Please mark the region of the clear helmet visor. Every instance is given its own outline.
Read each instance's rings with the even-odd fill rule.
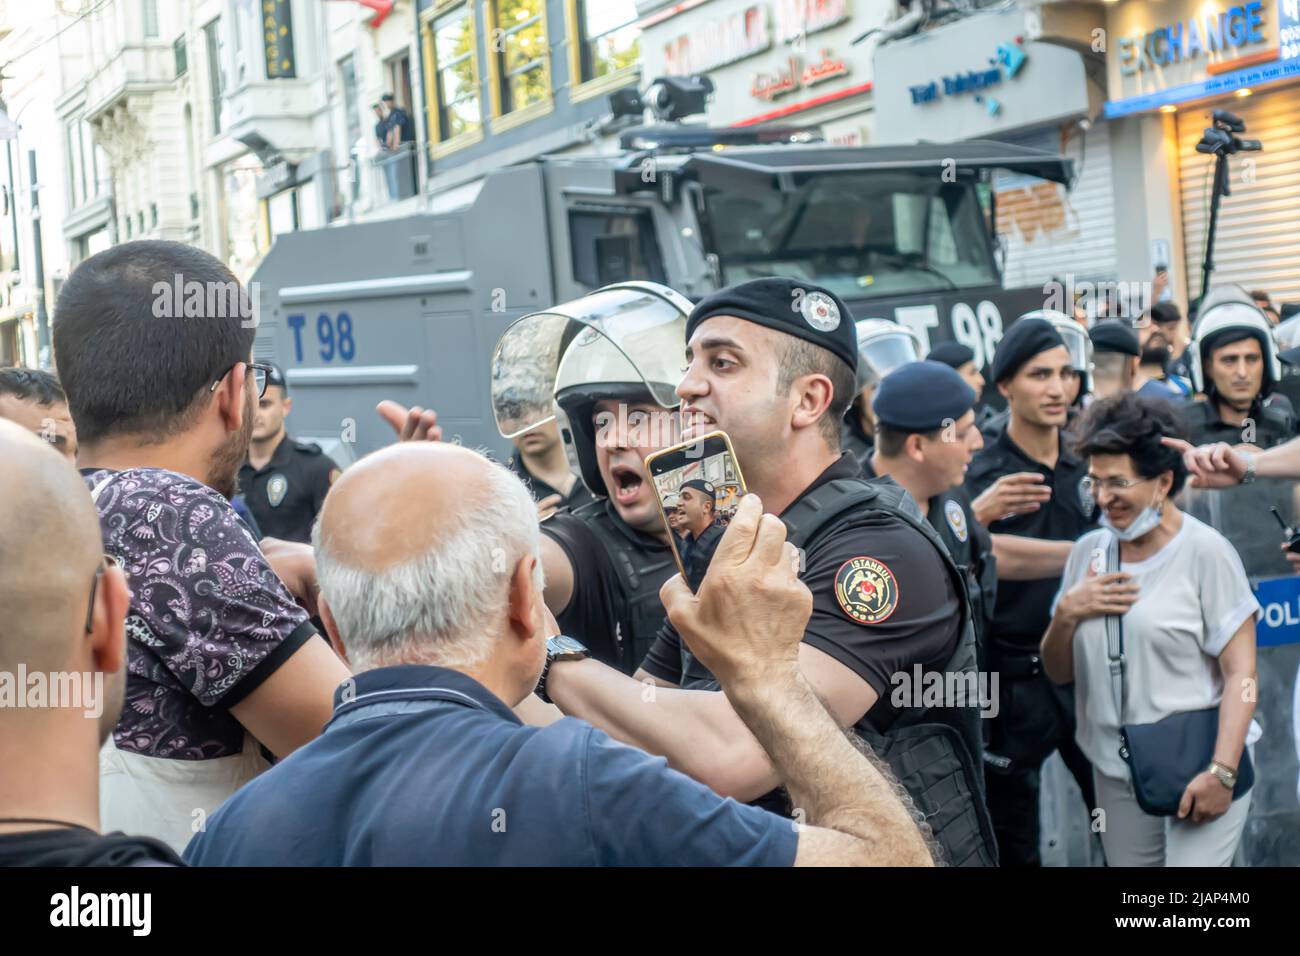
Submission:
[[[1070,316],[1056,310],[1043,309],[1027,313],[1019,317],[1019,320],[1032,319],[1043,319],[1051,323],[1062,338],[1069,353],[1072,367],[1086,374],[1091,370],[1093,351],[1092,343],[1087,331],[1080,323]]]
[[[656,403],[668,409],[679,404],[675,389],[683,374],[686,318],[691,307],[689,300],[663,286],[646,282],[629,282],[606,287],[582,298],[519,319],[505,331],[493,354],[491,385],[493,410],[499,432],[510,440],[555,419],[554,398],[559,391],[572,386],[641,385]]]
[[[1071,321],[1071,327],[1066,327],[1058,324],[1057,329],[1065,343],[1070,356],[1072,368],[1086,372],[1091,369],[1091,341],[1088,335],[1078,324]]]
[[[914,338],[904,333],[897,333],[886,336],[877,337],[863,345],[859,350],[861,359],[868,364],[877,377],[882,378],[903,365],[920,360]]]

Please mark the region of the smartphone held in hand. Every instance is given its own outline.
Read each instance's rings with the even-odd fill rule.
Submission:
[[[679,570],[692,590],[697,590],[719,541],[740,500],[746,493],[743,477],[728,435],[716,430],[699,438],[663,450],[647,458],[645,464],[653,484]]]

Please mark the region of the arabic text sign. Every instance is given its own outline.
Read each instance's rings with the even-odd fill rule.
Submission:
[[[804,87],[811,87],[835,78],[846,76],[851,72],[844,60],[834,57],[830,49],[823,49],[820,55],[820,60],[804,65],[799,57],[793,56],[779,69],[771,73],[759,73],[754,76],[751,86],[751,93],[754,97],[770,101]]]

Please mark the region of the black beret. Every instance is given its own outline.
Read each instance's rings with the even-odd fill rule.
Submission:
[[[1137,357],[1141,355],[1139,337],[1125,321],[1115,320],[1105,320],[1100,322],[1090,330],[1089,335],[1094,347],[1094,353],[1119,353]]]
[[[716,503],[716,488],[712,483],[702,479],[693,479],[685,482],[679,487],[679,491],[688,488],[696,489],[708,496]]]
[[[832,292],[802,280],[791,278],[772,277],[747,281],[721,290],[706,297],[697,304],[687,319],[686,336],[688,342],[700,324],[713,316],[730,315],[800,338],[827,349],[844,361],[856,375],[858,365],[857,335],[853,316],[845,303]]]
[[[1056,347],[1065,347],[1065,342],[1051,322],[1042,318],[1032,318],[1015,321],[997,344],[991,370],[994,382],[1001,382],[1012,376],[1033,356]]]
[[[926,356],[927,360],[939,362],[954,369],[959,369],[968,362],[974,361],[975,355],[971,348],[958,342],[943,342],[933,347]]]
[[[976,401],[976,393],[953,368],[939,362],[924,360],[903,365],[886,375],[877,388],[872,406],[873,415],[881,425],[907,432],[932,431],[960,418],[973,407]]]

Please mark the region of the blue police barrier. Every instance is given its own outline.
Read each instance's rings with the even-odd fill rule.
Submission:
[[[1257,646],[1275,646],[1300,642],[1300,577],[1291,576],[1259,580],[1254,589],[1256,597],[1264,611],[1256,626]]]

